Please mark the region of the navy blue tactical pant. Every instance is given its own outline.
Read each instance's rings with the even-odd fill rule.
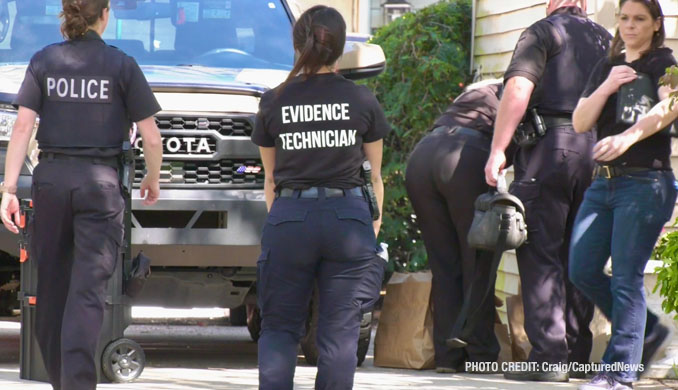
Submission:
[[[36,335],[53,388],[64,390],[90,390],[96,388],[97,378],[95,356],[104,314],[104,297],[108,279],[114,272],[118,252],[123,236],[123,221],[124,203],[119,184],[117,171],[112,167],[80,161],[42,159],[33,174],[32,198],[34,203],[34,218],[31,256],[38,264],[38,278],[36,314]]]
[[[588,327],[593,316],[593,305],[568,279],[568,258],[570,238],[576,214],[583,199],[584,193],[591,183],[593,169],[592,152],[594,137],[593,133],[576,134],[571,126],[548,128],[545,136],[534,146],[520,149],[514,160],[515,178],[509,191],[520,198],[526,208],[526,221],[528,229],[528,241],[516,250],[521,283],[525,316],[525,330],[532,347],[528,360],[535,362],[564,363],[568,361],[583,363],[588,362],[592,344],[592,335]]]
[[[318,361],[316,389],[339,390],[352,388],[357,361],[357,346],[361,316],[361,306],[358,289],[376,253],[375,237],[367,202],[363,197],[349,195],[325,199],[322,188],[318,198],[297,198],[279,197],[274,201],[263,230],[262,252],[258,262],[257,286],[258,302],[262,316],[262,330],[258,345],[260,390],[292,390],[299,341],[304,334],[313,287],[316,280],[319,291],[319,319],[317,335]]]
[[[494,288],[488,299],[479,307],[479,301],[489,285],[494,286],[495,280],[489,280],[492,252],[478,251],[468,246],[467,237],[473,218],[475,198],[489,189],[484,179],[483,168],[489,154],[490,138],[475,130],[468,130],[476,132],[465,134],[440,132],[428,135],[419,142],[409,158],[406,174],[406,188],[416,214],[418,225],[421,231],[433,277],[431,298],[433,306],[435,362],[437,367],[463,369],[465,361],[490,362],[497,360],[500,348],[494,330],[495,317]],[[451,349],[445,343],[450,336],[477,268],[481,276],[473,287],[471,308],[478,308],[476,323],[464,349]]]

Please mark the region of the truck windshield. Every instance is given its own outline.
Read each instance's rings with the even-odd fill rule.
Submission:
[[[222,68],[249,68],[291,70],[294,58],[291,39],[291,19],[280,0],[135,0],[113,1],[108,26],[102,38],[108,43],[117,47],[136,59],[140,65],[199,66]],[[48,44],[62,41],[59,14],[62,9],[62,0],[0,0],[0,63],[27,63],[33,54]]]

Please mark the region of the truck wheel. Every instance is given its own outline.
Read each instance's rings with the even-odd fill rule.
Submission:
[[[246,305],[242,305],[235,308],[229,310],[229,321],[232,326],[247,326],[247,310]]]
[[[15,302],[17,301],[17,296],[16,292],[8,291],[4,291],[0,290],[0,317],[11,316],[13,315],[13,310],[15,306]]]
[[[260,311],[256,304],[246,304],[247,318],[247,327],[251,337],[254,342],[257,342],[259,338],[261,330],[261,316]]]
[[[360,330],[360,334],[358,342],[357,357],[358,359],[357,366],[361,366],[365,359],[368,351],[371,338],[372,324],[372,312],[364,313],[361,323]]]
[[[309,310],[310,311],[306,322],[306,334],[300,341],[300,345],[306,361],[310,365],[315,366],[317,365],[318,355],[316,342],[317,330],[318,326],[319,306],[318,291],[316,286],[313,292]]]
[[[102,354],[102,370],[106,378],[112,382],[119,383],[131,382],[138,378],[141,374],[145,365],[145,355],[140,345],[130,339],[120,338],[110,343],[104,350]]]
[[[317,292],[314,291],[314,295],[311,304],[311,311],[308,317],[306,328],[306,334],[300,341],[301,348],[306,361],[310,365],[317,366],[318,356],[316,341],[318,322],[318,305]],[[363,316],[360,327],[360,335],[358,340],[357,359],[357,366],[361,366],[365,359],[369,346],[371,338],[372,320],[372,312],[363,314]]]
[[[19,284],[16,273],[8,273],[6,274],[0,274],[0,316],[12,316],[14,308],[18,308],[18,294]]]

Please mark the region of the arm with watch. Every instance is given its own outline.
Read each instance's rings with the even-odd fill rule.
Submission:
[[[30,140],[37,116],[36,112],[28,108],[21,106],[18,112],[17,119],[14,125],[7,151],[5,165],[4,180],[0,188],[2,192],[2,201],[0,204],[0,218],[7,229],[11,232],[17,234],[19,233],[20,217],[20,206],[16,195],[17,189],[17,183],[21,168],[24,162]]]

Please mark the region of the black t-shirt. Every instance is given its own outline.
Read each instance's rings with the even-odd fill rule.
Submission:
[[[434,128],[438,126],[459,126],[477,130],[492,137],[494,124],[503,88],[503,84],[499,83],[494,83],[467,91],[458,96],[454,101],[439,118],[435,121]]]
[[[252,138],[253,143],[263,147],[276,147],[276,154],[274,174],[276,186],[282,188],[302,189],[317,186],[336,188],[350,188],[364,184],[360,175],[360,166],[365,159],[362,144],[381,140],[391,129],[376,98],[366,87],[357,85],[334,72],[309,76],[298,76],[285,86],[281,91],[279,87],[265,93],[261,99]]]
[[[116,48],[106,45],[96,32],[89,30],[83,37],[47,46],[33,56],[28,66],[23,83],[13,103],[16,107],[23,106],[35,111],[41,116],[37,136],[41,150],[75,155],[112,156],[120,152],[122,141],[126,139],[132,123],[152,116],[161,109],[141,70],[134,59]]]
[[[582,97],[589,97],[607,78],[612,68],[619,65],[626,65],[631,67],[637,72],[648,75],[658,90],[659,86],[659,79],[665,74],[666,68],[676,64],[671,50],[667,48],[660,48],[645,55],[629,64],[625,60],[624,54],[612,59],[604,58],[597,64],[588,81]],[[645,167],[655,169],[671,169],[670,158],[671,151],[670,142],[670,136],[667,131],[661,131],[649,137],[634,144],[622,155],[608,164],[615,165],[625,165],[631,167]],[[597,138],[600,140],[606,137],[622,133],[631,126],[616,121],[617,99],[617,92],[609,97],[597,121]]]
[[[521,76],[531,81],[536,86],[530,99],[529,108],[536,107],[541,115],[560,115],[573,113],[587,79],[596,63],[608,53],[611,36],[604,28],[588,19],[583,11],[577,7],[563,7],[552,12],[549,16],[534,23],[522,33],[514,51],[512,59],[504,75],[505,81],[517,76]]]

